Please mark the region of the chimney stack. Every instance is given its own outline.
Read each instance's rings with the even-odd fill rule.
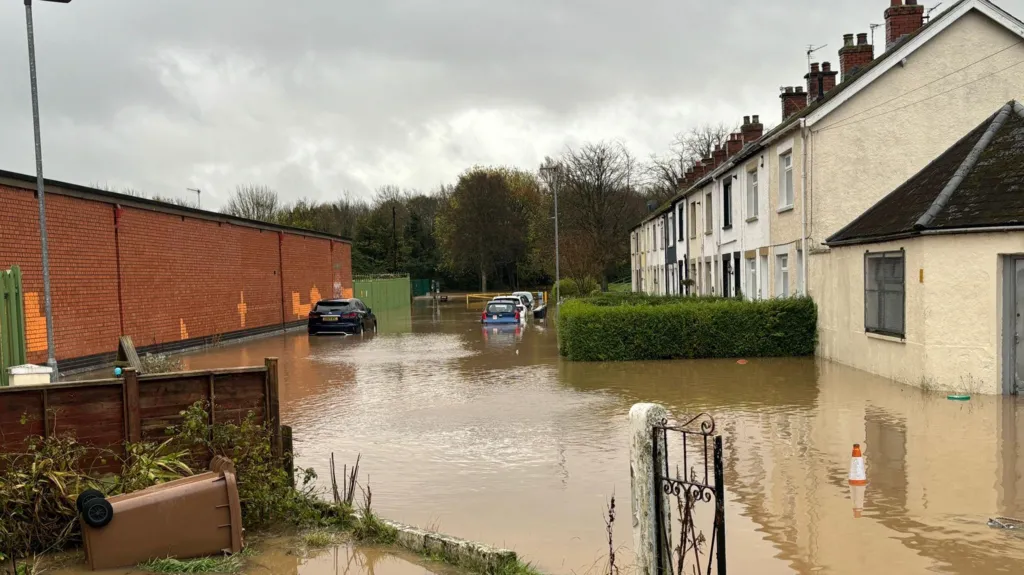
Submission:
[[[807,105],[807,95],[802,87],[795,87],[790,86],[782,89],[780,96],[782,103],[782,118],[785,120],[804,109]]]
[[[738,153],[742,148],[744,144],[742,133],[734,133],[729,135],[729,139],[726,144],[726,148],[727,156],[730,158]]]
[[[760,139],[763,134],[764,127],[759,121],[759,116],[754,114],[752,121],[751,121],[750,117],[744,117],[744,123],[741,129],[741,136],[744,143],[750,143]]]
[[[805,75],[807,93],[806,96],[808,105],[818,99],[821,94],[821,84],[820,82],[821,72],[819,63],[811,63],[811,69],[809,73]]]
[[[712,169],[716,168],[724,163],[728,157],[726,149],[724,147],[716,145],[713,154],[713,159],[714,163]]]
[[[823,62],[822,64],[821,77],[820,75],[822,90],[820,97],[824,97],[828,93],[836,87],[836,77],[838,72],[832,70],[830,62]]]
[[[915,33],[924,26],[924,7],[918,4],[917,0],[906,0],[905,4],[903,0],[891,0],[891,6],[884,12],[886,27],[886,51],[890,49],[905,36]]]
[[[874,59],[874,47],[868,43],[868,33],[861,33],[857,35],[857,41],[855,45],[852,40],[853,34],[848,34],[844,36],[844,46],[839,50],[840,64],[840,68],[842,75],[841,82],[845,82],[854,76]]]

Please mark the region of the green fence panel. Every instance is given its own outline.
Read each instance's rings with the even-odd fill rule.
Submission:
[[[411,297],[411,283],[408,276],[384,276],[382,277],[358,277],[354,279],[354,297],[360,299],[369,307],[375,310],[388,310],[405,308],[410,306]]]
[[[22,282],[20,269],[16,265],[9,270],[0,270],[0,386],[8,386],[7,369],[12,366],[26,364],[27,358],[24,313],[22,291]]]
[[[411,281],[412,296],[417,297],[427,295],[430,293],[432,280],[428,279],[416,279]]]

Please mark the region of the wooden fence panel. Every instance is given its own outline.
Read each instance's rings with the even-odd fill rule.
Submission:
[[[25,451],[25,439],[34,436],[44,437],[51,434],[72,434],[83,444],[123,456],[125,442],[133,441],[161,442],[167,438],[167,428],[181,422],[181,412],[197,401],[206,400],[212,404],[212,419],[216,422],[239,422],[251,411],[256,413],[258,422],[266,422],[268,408],[278,414],[276,391],[276,360],[274,360],[274,394],[268,393],[270,377],[266,366],[138,376],[131,370],[127,370],[124,379],[105,380],[49,385],[0,388],[0,453],[20,453]],[[115,471],[116,467],[109,457],[102,461],[98,459],[89,463],[95,471]],[[275,438],[280,437],[280,429],[272,430]]]

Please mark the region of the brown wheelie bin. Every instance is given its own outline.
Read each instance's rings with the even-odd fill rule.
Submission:
[[[241,512],[233,463],[219,456],[211,462],[211,471],[106,499],[97,492],[83,493],[79,498],[84,544],[89,565],[94,570],[131,566],[155,558],[175,557],[181,559],[225,553],[236,553],[243,550]]]

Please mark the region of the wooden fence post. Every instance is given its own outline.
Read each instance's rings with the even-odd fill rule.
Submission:
[[[280,416],[279,395],[278,364],[278,358],[265,358],[266,374],[266,385],[267,407],[266,417],[271,429],[272,437],[272,454],[276,457],[282,457],[283,451]]]
[[[138,374],[134,368],[127,368],[124,372],[124,394],[127,437],[128,442],[134,443],[138,443],[142,440]]]

